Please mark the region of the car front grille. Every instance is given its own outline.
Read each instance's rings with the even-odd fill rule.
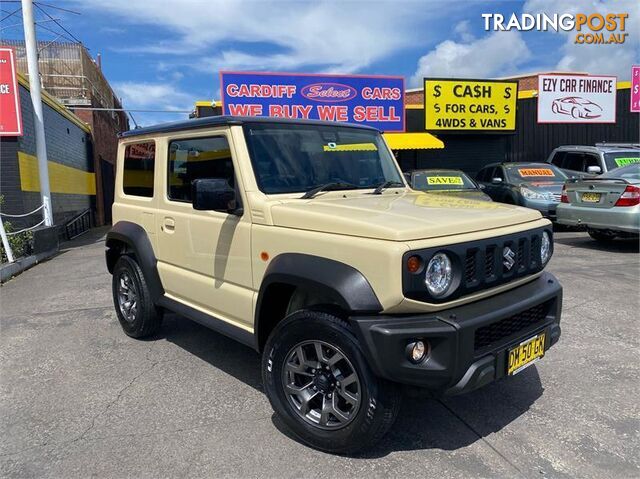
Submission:
[[[405,262],[408,257],[416,254],[423,258],[425,265],[436,252],[444,252],[451,258],[460,278],[459,284],[455,291],[443,298],[434,298],[430,296],[424,285],[424,273],[412,274],[403,271],[403,289],[406,297],[426,302],[439,303],[452,300],[458,297],[508,282],[514,279],[539,272],[542,268],[540,261],[540,249],[542,232],[546,229],[551,237],[553,231],[548,227],[544,227],[509,235],[448,246],[411,251],[406,254]],[[510,260],[504,256],[507,252]]]
[[[553,300],[551,300],[509,317],[488,325],[478,328],[475,332],[474,346],[476,351],[486,348],[520,332],[533,327],[537,324],[542,322],[546,318]]]

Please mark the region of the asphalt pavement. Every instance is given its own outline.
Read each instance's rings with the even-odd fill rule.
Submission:
[[[111,477],[115,478],[208,477],[430,477],[623,478],[640,477],[640,257],[636,241],[617,242],[603,248],[581,232],[561,232],[556,235],[556,251],[549,268],[564,285],[563,336],[541,361],[516,376],[464,396],[444,400],[406,398],[396,424],[379,446],[356,457],[342,457],[314,451],[289,437],[272,412],[261,386],[258,355],[249,349],[176,315],[168,315],[157,338],[140,342],[124,335],[117,321],[111,300],[110,279],[104,264],[104,230],[96,230],[65,246],[60,255],[18,276],[0,288],[0,477]]]

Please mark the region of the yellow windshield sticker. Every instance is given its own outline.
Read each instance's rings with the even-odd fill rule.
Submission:
[[[462,177],[458,176],[432,176],[427,178],[427,185],[464,185]]]
[[[555,177],[553,170],[546,168],[523,168],[518,170],[521,177],[530,177],[534,176]]]
[[[614,160],[617,166],[620,167],[629,165],[637,163],[640,163],[640,157],[628,157],[626,158],[615,158]]]

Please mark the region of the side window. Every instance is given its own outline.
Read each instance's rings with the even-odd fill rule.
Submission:
[[[174,140],[169,143],[168,174],[168,196],[170,200],[186,202],[191,202],[191,184],[193,180],[204,178],[219,178],[226,179],[231,187],[235,187],[235,181],[233,165],[228,141],[223,135],[203,138]]]
[[[505,176],[502,167],[496,167],[493,172],[493,174],[492,178],[500,178],[504,181],[505,180]]]
[[[489,172],[492,168],[483,168],[477,175],[477,180],[481,182],[485,182],[490,181],[489,176]]]
[[[575,171],[583,171],[584,163],[584,154],[575,152],[567,152],[563,168]]]
[[[594,155],[589,154],[585,155],[585,163],[584,165],[585,171],[591,166],[601,166],[600,163],[599,158],[595,155]]]
[[[125,148],[123,174],[123,194],[151,198],[154,194],[154,177],[155,155],[155,142],[151,141],[129,144]]]
[[[557,151],[554,155],[551,162],[554,165],[560,168],[563,168],[562,163],[566,156],[566,152],[562,151]]]

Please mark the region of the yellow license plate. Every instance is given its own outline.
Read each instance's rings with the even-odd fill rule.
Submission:
[[[545,333],[540,334],[523,342],[508,351],[508,366],[507,371],[508,375],[514,375],[521,371],[535,362],[535,361],[544,356],[545,340]]]
[[[600,201],[601,194],[599,193],[588,193],[588,192],[582,194],[582,201],[585,202],[596,203]]]

